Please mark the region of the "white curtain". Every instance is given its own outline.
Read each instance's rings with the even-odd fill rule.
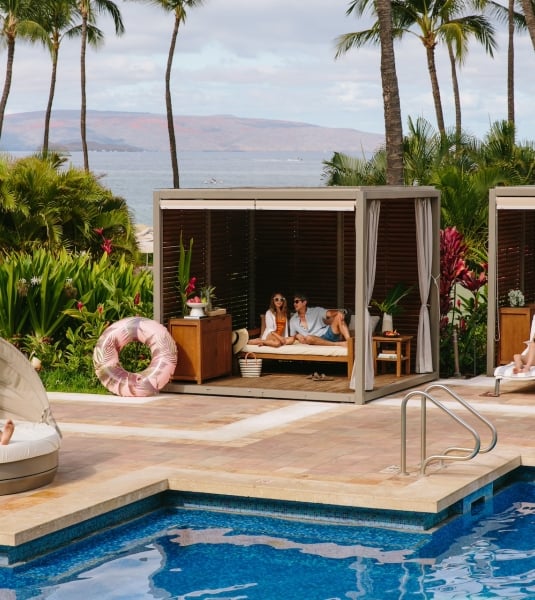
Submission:
[[[366,343],[365,350],[365,390],[373,390],[374,382],[374,372],[373,349],[372,341],[373,331],[371,324],[371,317],[369,311],[369,307],[372,297],[375,282],[376,266],[377,242],[381,202],[376,200],[369,203],[368,208],[368,229],[367,262],[366,285],[365,293],[366,299],[366,311],[365,334]]]
[[[374,370],[372,341],[373,329],[371,325],[371,317],[368,308],[371,301],[375,281],[377,241],[381,201],[375,200],[368,203],[368,218],[367,244],[365,293],[366,307],[364,329],[365,341],[365,391],[373,390],[374,380]],[[349,387],[355,390],[355,363],[354,365]]]
[[[417,245],[417,256],[419,288],[421,305],[420,309],[417,336],[416,361],[415,369],[416,373],[433,372],[430,319],[428,303],[432,276],[432,246],[433,240],[431,203],[429,199],[415,199],[415,210]]]

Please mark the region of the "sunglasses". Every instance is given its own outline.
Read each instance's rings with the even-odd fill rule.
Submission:
[[[276,297],[272,299],[276,302],[281,301],[285,301],[285,298],[281,297]]]
[[[293,302],[293,304],[297,304],[303,302],[303,301],[299,299],[295,299]]]

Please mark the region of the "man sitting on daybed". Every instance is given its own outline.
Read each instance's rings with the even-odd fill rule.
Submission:
[[[289,338],[285,339],[286,344],[291,344],[297,339],[300,343],[314,345],[327,345],[346,346],[350,336],[349,330],[344,317],[344,313],[337,309],[327,309],[320,307],[308,307],[308,298],[302,294],[295,294],[293,301],[295,312],[291,317],[289,323]]]

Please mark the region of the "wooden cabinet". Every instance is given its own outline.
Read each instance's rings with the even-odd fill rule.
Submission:
[[[221,315],[219,316],[196,319],[173,318],[169,320],[168,328],[177,345],[178,352],[176,368],[172,380],[193,381],[199,384],[206,380],[230,374],[232,370],[232,349],[231,344],[232,320],[230,315]]]
[[[524,342],[528,340],[530,332],[532,319],[535,312],[535,305],[531,304],[523,307],[503,307],[499,309],[499,331],[498,354],[498,364],[506,364],[512,361],[514,354],[522,352],[526,347]]]

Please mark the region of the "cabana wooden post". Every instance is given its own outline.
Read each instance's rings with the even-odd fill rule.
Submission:
[[[232,329],[259,327],[258,316],[265,311],[267,301],[275,288],[290,294],[300,291],[307,294],[311,305],[348,307],[355,316],[354,368],[349,388],[353,392],[342,400],[361,403],[438,378],[439,326],[439,306],[438,279],[440,264],[440,193],[434,188],[421,186],[379,186],[375,187],[185,189],[155,190],[154,195],[154,318],[165,325],[178,311],[176,283],[180,235],[194,240],[191,271],[202,283],[216,286],[217,304],[225,308],[232,317]],[[381,297],[398,281],[414,286],[413,291],[404,301],[404,313],[397,318],[396,327],[414,338],[411,374],[378,389],[374,382],[370,319],[374,312],[370,307],[371,299]],[[167,391],[218,394],[216,385],[179,386],[175,381],[166,387]],[[277,390],[279,398],[310,399],[302,390]],[[227,388],[222,393],[264,395],[261,389]],[[313,396],[319,400],[337,400],[336,393]]]

